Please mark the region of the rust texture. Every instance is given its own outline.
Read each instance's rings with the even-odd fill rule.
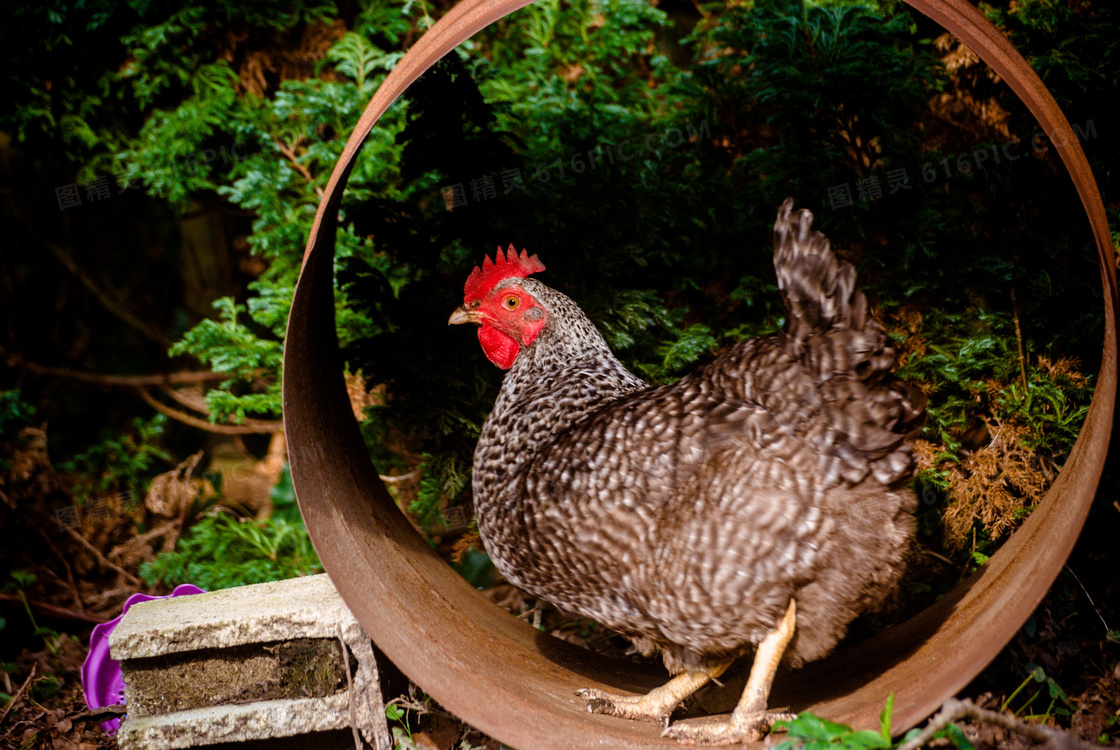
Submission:
[[[383,652],[406,674],[446,708],[480,730],[519,750],[676,747],[659,736],[659,727],[588,713],[572,691],[582,687],[646,691],[665,679],[659,664],[646,669],[595,655],[541,633],[495,607],[451,570],[405,521],[372,467],[347,397],[335,331],[333,261],[339,204],[353,160],[374,123],[420,74],[473,33],[527,4],[529,0],[463,0],[419,40],[377,90],[342,154],[319,207],[290,314],[284,359],[284,414],[294,486],[313,543],[344,600]],[[894,732],[901,733],[924,719],[977,675],[1006,644],[1044,596],[1073,547],[1088,512],[1107,455],[1116,391],[1116,271],[1103,204],[1086,158],[1056,102],[1019,53],[979,11],[963,0],[906,0],[962,40],[990,65],[1030,108],[1065,163],[1085,209],[1098,252],[1106,316],[1101,369],[1089,413],[1070,457],[1040,506],[981,571],[913,619],[777,681],[772,703],[814,712],[862,728],[876,728],[887,693],[895,692]]]

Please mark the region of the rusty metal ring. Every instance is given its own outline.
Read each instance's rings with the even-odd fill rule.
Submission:
[[[572,691],[590,685],[643,691],[665,678],[630,664],[603,658],[544,635],[493,606],[438,558],[401,515],[372,466],[347,399],[335,329],[333,262],[339,205],[348,174],[363,140],[382,113],[427,67],[485,26],[528,4],[529,0],[462,0],[415,44],[378,89],[347,143],[320,204],[290,313],[284,359],[284,412],[293,481],[313,543],[341,595],[386,655],[439,703],[475,727],[520,750],[550,750],[611,747],[618,750],[674,746],[660,737],[658,727],[588,713]],[[1116,386],[1116,277],[1112,246],[1102,201],[1085,156],[1054,99],[1020,54],[982,14],[963,0],[906,0],[967,44],[1008,83],[1034,114],[1068,168],[1089,219],[1098,252],[1106,314],[1102,362],[1090,410],[1066,465],[1038,508],[981,571],[913,619],[797,672],[775,687],[774,699],[860,727],[874,727],[887,693],[895,692],[895,732],[912,727],[965,685],[1003,648],[1044,596],[1073,547],[1088,512],[1108,449]]]

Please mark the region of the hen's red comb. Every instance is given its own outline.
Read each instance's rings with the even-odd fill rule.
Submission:
[[[485,257],[481,267],[476,266],[467,279],[464,289],[464,301],[469,302],[484,297],[495,285],[508,278],[514,277],[523,278],[546,269],[535,254],[530,257],[525,249],[518,255],[512,243],[504,256],[500,247],[496,250],[495,260],[491,261],[489,257]]]

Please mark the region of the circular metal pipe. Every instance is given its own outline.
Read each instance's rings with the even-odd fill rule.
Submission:
[[[338,212],[348,173],[366,135],[391,103],[429,66],[480,29],[527,4],[530,0],[462,0],[415,44],[378,89],[346,145],[320,204],[291,308],[285,348],[283,396],[292,478],[308,530],[325,567],[349,607],[382,650],[413,681],[454,714],[480,730],[520,750],[632,749],[675,746],[654,726],[590,713],[572,691],[585,686],[644,691],[665,680],[664,672],[596,655],[543,634],[494,606],[448,567],[405,520],[372,467],[347,397],[335,328],[333,268]],[[1030,108],[1065,163],[1085,209],[1097,247],[1105,307],[1105,334],[1100,372],[1089,412],[1069,459],[1042,502],[983,569],[915,618],[778,680],[772,701],[864,728],[875,727],[887,693],[895,693],[894,730],[900,733],[919,722],[976,676],[1007,643],[1044,596],[1073,547],[1088,512],[1108,449],[1116,389],[1116,278],[1113,251],[1103,204],[1087,161],[1062,112],[1025,60],[982,14],[963,0],[906,0],[955,35],[987,62]]]

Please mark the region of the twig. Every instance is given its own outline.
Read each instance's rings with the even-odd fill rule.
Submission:
[[[47,616],[93,624],[99,624],[105,621],[84,612],[79,612],[51,604],[32,600],[28,600],[28,606],[37,613]],[[10,594],[0,594],[0,601],[9,602],[22,602],[17,595]]]
[[[74,578],[72,569],[67,559],[60,551],[50,538],[43,528],[39,527],[38,532],[58,559],[62,562],[66,576],[67,582],[76,606],[79,612],[85,615],[85,609],[78,589]]]
[[[417,475],[419,469],[413,469],[415,470],[402,475],[379,475],[380,480],[387,483],[396,483],[411,480]]]
[[[72,529],[67,528],[66,532],[95,555],[98,561],[104,566],[120,574],[139,588],[143,583],[130,572],[109,560],[83,536]]]
[[[921,551],[926,554],[942,561],[950,565],[951,566],[956,564],[952,560],[947,557],[940,554],[932,550],[923,548]]]
[[[897,750],[917,750],[931,740],[950,724],[959,719],[970,719],[991,724],[1021,735],[1034,742],[1039,743],[1049,742],[1056,739],[1065,744],[1061,747],[1082,748],[1090,747],[1068,735],[1040,725],[1022,722],[1009,715],[978,707],[968,700],[962,701],[951,699],[944,703],[939,713],[932,717],[924,730],[913,739],[902,744]]]
[[[36,674],[38,663],[33,661],[31,668],[30,674],[10,701],[0,718],[0,725],[2,725],[9,713],[33,680]]]
[[[1018,351],[1018,357],[1020,370],[1021,384],[1024,390],[1024,396],[1026,396],[1028,386],[1026,356],[1019,315],[1019,308],[1016,297],[1014,280],[1012,282],[1010,293],[1010,297],[1012,304],[1013,319]]]
[[[73,721],[95,721],[102,722],[109,719],[118,718],[123,716],[127,713],[127,709],[124,705],[114,704],[84,711],[66,717]]]
[[[305,179],[310,184],[314,185],[314,178],[306,166],[300,163],[294,149],[302,142],[302,136],[291,146],[287,146],[278,142],[276,144],[278,149],[289,161],[292,165]],[[324,194],[322,186],[315,186],[314,189],[320,200]]]
[[[160,384],[160,390],[166,396],[177,403],[199,413],[206,415],[210,412],[205,401],[205,397],[200,390],[198,391],[191,389],[191,395],[184,394],[181,389],[173,388],[164,384]]]
[[[142,388],[138,391],[144,401],[160,413],[185,424],[216,434],[248,434],[273,433],[283,429],[283,424],[280,420],[273,421],[246,419],[244,423],[238,425],[222,424],[215,424],[173,408],[166,405],[154,398],[147,389]]]
[[[255,434],[273,432],[282,429],[282,422],[266,420],[247,420],[239,425],[218,425],[172,408],[156,400],[146,389],[157,386],[165,390],[172,398],[189,407],[198,410],[197,405],[185,399],[170,387],[176,385],[192,385],[230,379],[231,374],[202,371],[146,375],[120,375],[84,372],[67,368],[48,366],[23,361],[18,355],[6,355],[6,365],[13,367],[18,367],[37,374],[50,375],[107,386],[131,387],[138,389],[142,399],[159,412],[173,419],[212,433],[223,434]],[[0,348],[0,355],[5,354]]]
[[[170,343],[159,329],[145,321],[123,306],[123,295],[117,290],[105,288],[81,267],[67,248],[52,241],[40,233],[22,212],[13,208],[13,213],[20,221],[24,229],[32,239],[43,247],[94,296],[106,311],[145,337],[166,348]]]
[[[350,667],[350,653],[349,648],[345,640],[342,625],[339,623],[337,635],[339,642],[347,684],[348,705],[351,727],[356,750],[362,750],[362,743],[356,715],[355,702],[355,697]]]
[[[17,367],[40,375],[51,375],[79,381],[111,386],[135,387],[156,386],[191,385],[230,379],[231,374],[206,371],[189,371],[143,375],[123,375],[88,372],[61,367],[44,365],[25,361],[17,354],[7,354],[5,363],[12,368]],[[0,348],[0,355],[5,353]]]
[[[115,598],[122,598],[126,595],[130,595],[142,589],[139,587],[131,585],[127,585],[113,589],[99,592],[91,596],[89,600],[90,606],[100,609],[108,602]],[[123,604],[123,601],[117,604]]]
[[[1082,590],[1090,604],[1098,616],[1102,623],[1106,632],[1111,630],[1103,615],[1093,600],[1087,589],[1076,574],[1069,565],[1067,562],[1064,566],[1067,571],[1072,575]]]
[[[120,559],[123,554],[127,551],[131,551],[134,547],[140,546],[165,535],[169,532],[174,530],[179,524],[179,520],[173,520],[139,536],[132,537],[129,541],[113,547],[107,557]]]

